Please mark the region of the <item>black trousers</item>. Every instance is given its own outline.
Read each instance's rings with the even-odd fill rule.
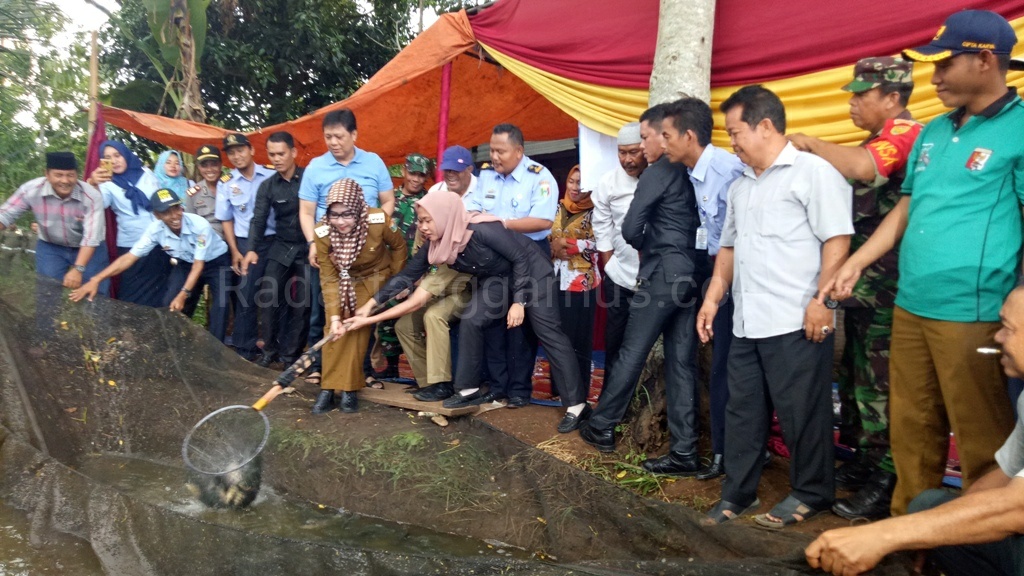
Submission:
[[[561,327],[573,346],[579,367],[580,380],[588,394],[591,381],[591,374],[593,343],[593,331],[598,294],[598,288],[586,291],[560,291],[557,301]],[[556,395],[560,395],[560,383],[552,376],[552,392]]]
[[[525,308],[525,321],[544,345],[549,357],[553,378],[564,383],[561,398],[564,406],[571,406],[585,402],[586,393],[579,379],[579,370],[574,351],[568,337],[561,330],[556,299],[559,292],[557,282],[552,275],[535,280],[532,296]],[[459,390],[479,387],[480,383],[484,352],[484,335],[487,328],[499,322],[505,324],[509,301],[508,281],[504,278],[492,277],[479,279],[467,308],[464,312],[460,325],[458,367],[456,371],[454,387]]]
[[[506,352],[508,379],[508,396],[529,398],[532,394],[532,382],[535,369],[538,350],[539,339],[529,322],[525,322],[520,326],[507,330],[504,343]],[[546,260],[551,258],[550,244],[548,238],[533,240],[533,244]]]
[[[604,379],[606,383],[610,380],[616,357],[624,339],[626,326],[629,318],[629,306],[634,294],[633,290],[625,288],[606,278],[601,287],[603,303],[607,310],[607,315],[605,327],[605,370]],[[601,397],[603,398],[607,386],[602,388]]]
[[[261,287],[268,260],[267,255],[271,242],[263,242],[257,249],[259,260],[257,264],[249,267],[247,275],[235,275],[230,288],[232,295],[232,305],[234,312],[234,325],[232,337],[232,344],[240,356],[252,358],[260,351],[256,344],[261,331],[265,338],[270,330],[270,313],[259,315],[256,300],[257,292]],[[238,246],[248,246],[248,238],[237,237]]]
[[[649,280],[642,280],[631,301],[628,320],[623,341],[614,362],[614,370],[609,380],[606,376],[605,388],[590,421],[592,428],[609,429],[619,423],[625,414],[650,350],[660,335],[664,334],[665,368],[668,423],[672,439],[671,448],[673,452],[688,454],[696,451],[696,427],[697,391],[692,365],[695,342],[695,325],[697,285],[691,276],[682,276],[669,279],[659,267]]]
[[[821,343],[809,342],[801,331],[765,338],[733,338],[728,365],[729,398],[726,413],[724,465],[728,472],[722,488],[722,499],[740,505],[748,505],[754,501],[764,462],[763,458],[772,411],[769,401],[773,404],[779,419],[784,441],[791,454],[790,469],[791,496],[810,507],[821,510],[831,506],[834,499],[831,381],[833,339],[831,335]]]
[[[153,307],[163,307],[167,283],[171,270],[170,258],[167,253],[160,249],[154,248],[149,254],[141,258],[132,266],[120,274],[117,294],[117,299],[126,302]],[[130,247],[118,247],[117,252],[120,257],[130,251]]]
[[[309,264],[305,259],[304,251],[300,251],[301,255],[287,265],[275,260],[268,260],[264,277],[264,290],[269,294],[258,294],[257,303],[265,314],[271,318],[269,333],[265,334],[263,352],[272,357],[276,356],[286,363],[292,362],[302,354],[307,341],[311,311],[310,285],[312,281]]]
[[[192,289],[192,293],[186,300],[183,313],[190,318],[193,316],[206,285],[210,287],[211,302],[209,312],[209,323],[208,328],[212,335],[222,342],[224,342],[229,315],[228,292],[226,287],[232,276],[230,253],[228,252],[205,263],[198,281]],[[168,307],[183,287],[192,268],[191,262],[179,261],[177,265],[172,266],[165,289],[164,305]]]

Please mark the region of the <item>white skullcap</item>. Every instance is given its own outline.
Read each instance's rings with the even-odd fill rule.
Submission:
[[[641,142],[640,129],[640,122],[632,122],[625,125],[619,130],[617,138],[617,145],[629,145],[638,144]]]

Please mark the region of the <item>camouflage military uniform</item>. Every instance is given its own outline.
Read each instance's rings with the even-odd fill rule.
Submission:
[[[414,204],[426,194],[425,189],[418,194],[412,195],[407,195],[401,186],[396,189],[396,203],[391,222],[402,234],[406,240],[411,255],[416,234],[416,217]],[[380,343],[382,353],[386,357],[396,357],[402,355],[402,349],[395,331],[396,320],[389,320],[378,323],[377,328],[377,337]],[[389,309],[398,303],[388,305]]]
[[[889,395],[889,353],[894,304],[898,278],[898,250],[893,250],[864,270],[850,297],[843,302],[845,318],[844,325],[846,340],[841,363],[839,383],[842,408],[841,438],[848,442],[855,441],[866,463],[890,472],[895,472],[889,447],[888,399]],[[898,202],[907,159],[922,125],[912,120],[908,112],[904,111],[895,119],[888,120],[881,131],[861,143],[871,154],[876,167],[876,179],[871,182],[853,182],[854,190],[853,216],[855,233],[851,239],[851,252],[859,249]],[[854,93],[875,87],[859,76],[845,88]],[[908,72],[905,77],[889,77],[901,73],[887,70],[884,80],[895,83],[911,81]]]

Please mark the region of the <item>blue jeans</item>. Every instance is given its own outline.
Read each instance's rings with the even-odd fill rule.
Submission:
[[[79,248],[62,246],[38,239],[35,250],[36,254],[35,260],[38,279],[36,283],[36,323],[42,337],[54,328],[55,313],[60,308],[63,294],[62,285],[64,276],[74,265]],[[82,283],[86,282],[109,265],[109,259],[105,243],[101,243],[85,266],[85,271],[82,275]],[[110,280],[104,280],[99,287],[98,294],[104,296],[109,294]]]
[[[1009,576],[1019,574],[1024,566],[1024,536],[1009,536],[1001,541],[982,544],[946,546],[933,549],[929,553],[929,558],[938,564],[947,576],[1003,575]],[[932,489],[922,493],[909,503],[908,512],[913,513],[935,508],[956,499],[957,495],[940,489]]]

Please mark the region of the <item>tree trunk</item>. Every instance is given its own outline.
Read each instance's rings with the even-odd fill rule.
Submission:
[[[657,43],[654,64],[650,82],[649,104],[653,105],[674,100],[686,96],[693,96],[710,103],[710,84],[711,54],[715,8],[715,0],[661,0]]]
[[[661,0],[659,20],[659,29],[654,64],[650,81],[649,105],[671,101],[686,96],[698,97],[710,103],[710,85],[711,51],[714,22],[715,0]],[[668,438],[665,410],[666,406],[663,345],[660,337],[649,355],[632,404],[625,420],[623,436],[632,450],[652,455],[660,452]],[[709,347],[701,347],[699,364],[703,366],[709,363]],[[700,370],[702,385],[697,390],[703,390],[706,398],[708,370]],[[698,418],[703,423],[707,418]]]
[[[172,23],[174,27],[180,54],[180,78],[177,89],[182,98],[176,117],[205,124],[206,117],[205,110],[200,90],[200,84],[197,71],[194,39],[188,5],[184,0],[176,0],[175,8],[172,12]]]

